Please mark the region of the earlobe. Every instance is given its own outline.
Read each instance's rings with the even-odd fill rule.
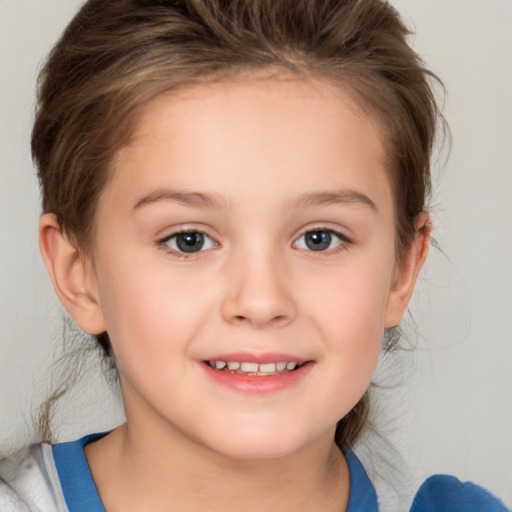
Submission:
[[[41,253],[56,293],[63,306],[74,319],[80,328],[90,334],[98,334],[105,331],[105,326],[99,300],[94,270],[89,260],[81,254],[70,242],[63,231],[57,218],[54,214],[42,214],[39,223],[39,241]]]
[[[385,328],[393,327],[399,324],[411,298],[418,275],[427,257],[430,240],[431,226],[431,222],[428,214],[419,214],[416,224],[416,231],[414,239],[401,260],[397,265],[393,283],[388,299],[385,321]]]

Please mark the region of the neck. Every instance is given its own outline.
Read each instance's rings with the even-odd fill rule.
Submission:
[[[86,453],[93,476],[106,510],[110,512],[125,510],[147,510],[167,512],[189,510],[202,510],[232,512],[242,509],[248,512],[264,510],[281,511],[343,511],[348,503],[350,480],[348,469],[344,457],[331,438],[321,439],[290,455],[272,459],[256,459],[244,460],[229,458],[175,435],[160,436],[155,431],[142,433],[128,422],[101,440],[86,447]]]

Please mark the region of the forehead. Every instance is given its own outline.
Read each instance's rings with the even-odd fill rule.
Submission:
[[[235,112],[238,108],[237,116],[230,116],[233,122],[242,122],[259,121],[256,115],[264,111],[274,113],[268,119],[269,124],[281,120],[283,124],[304,119],[304,108],[309,114],[314,112],[314,117],[309,124],[313,125],[314,121],[349,117],[352,124],[371,126],[372,135],[382,136],[384,131],[372,110],[351,87],[341,82],[337,83],[309,76],[299,76],[279,71],[274,73],[264,71],[237,75],[230,78],[208,81],[199,84],[183,85],[168,92],[162,93],[145,105],[135,120],[133,133],[126,145],[132,147],[143,141],[146,136],[153,137],[157,129],[167,122],[179,121],[181,125],[188,120],[203,122],[209,114],[218,109]],[[225,119],[218,116],[218,112],[214,112],[219,128]]]
[[[262,180],[271,180],[264,189],[268,193],[288,185],[291,196],[295,187],[298,193],[306,187],[311,186],[316,174],[327,168],[339,177],[347,170],[367,169],[376,176],[361,174],[361,186],[365,187],[364,180],[373,187],[389,188],[387,176],[383,171],[386,165],[380,126],[349,91],[325,81],[312,79],[304,80],[293,76],[280,75],[271,77],[253,76],[186,87],[161,95],[146,105],[137,120],[130,142],[117,153],[113,167],[113,181],[138,181],[144,188],[158,187],[165,171],[175,187],[189,187],[192,175],[198,184],[207,184],[222,193],[223,182],[216,179],[227,172],[231,172],[230,190],[234,193],[240,186],[254,190],[255,194],[261,193]],[[162,172],[148,172],[157,169]]]

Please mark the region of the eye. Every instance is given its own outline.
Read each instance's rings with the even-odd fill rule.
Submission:
[[[295,246],[300,249],[319,252],[338,248],[339,246],[348,241],[343,235],[332,230],[324,229],[316,229],[314,230],[308,231],[299,237],[295,243]]]
[[[190,231],[185,231],[176,233],[162,240],[160,243],[167,246],[174,251],[180,253],[194,253],[210,249],[216,246],[214,240],[204,233],[192,230]]]

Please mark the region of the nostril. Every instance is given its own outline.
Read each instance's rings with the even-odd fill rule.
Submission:
[[[236,323],[243,323],[248,321],[258,326],[262,326],[266,324],[271,324],[275,326],[278,326],[284,323],[288,323],[288,317],[285,315],[279,315],[272,318],[260,321],[257,319],[253,319],[249,316],[241,315],[236,315],[231,319]]]
[[[289,319],[289,317],[285,315],[279,315],[275,317],[270,321],[275,325],[280,325],[288,323]]]

